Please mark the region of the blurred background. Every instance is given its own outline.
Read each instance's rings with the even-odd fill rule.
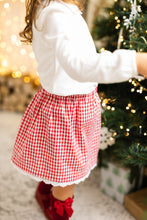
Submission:
[[[98,93],[101,100],[102,114],[101,144],[98,162],[98,166],[93,170],[90,176],[87,180],[76,187],[73,220],[108,220],[131,220],[135,219],[142,220],[147,220],[147,112],[147,80],[139,79],[131,79],[127,82],[107,85],[101,84],[98,87]],[[34,95],[41,87],[37,70],[37,65],[31,45],[24,45],[20,40],[19,33],[24,28],[25,24],[24,20],[25,14],[25,0],[0,0],[0,106],[0,181],[1,185],[0,190],[0,215],[2,220],[26,220],[40,220],[45,218],[34,198],[37,182],[23,175],[14,169],[10,163],[10,159],[15,139],[22,115],[25,109],[32,99]],[[85,8],[83,16],[87,23],[97,49],[98,54],[108,49],[112,52],[116,49],[134,49],[141,52],[147,52],[147,0],[87,0],[85,4]]]

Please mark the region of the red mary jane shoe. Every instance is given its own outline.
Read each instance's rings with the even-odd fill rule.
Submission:
[[[45,215],[49,218],[47,219],[54,220],[70,220],[68,219],[72,216],[73,212],[72,206],[73,200],[72,198],[68,198],[64,201],[61,201],[53,197],[52,192],[50,195],[50,200],[49,204],[50,203],[48,207],[45,212]]]
[[[49,196],[51,192],[52,185],[50,184],[45,184],[42,180],[38,185],[35,193],[35,197],[37,201],[44,212],[44,210],[47,206],[48,207]]]
[[[52,185],[48,184],[45,184],[43,181],[39,183],[37,188],[36,190],[35,197],[40,206],[44,213],[47,218],[47,219],[52,220],[69,220],[69,217],[71,217],[73,212],[73,209],[71,208],[73,201],[73,199],[71,198],[69,198],[64,201],[56,200],[58,199],[54,198],[51,191]]]

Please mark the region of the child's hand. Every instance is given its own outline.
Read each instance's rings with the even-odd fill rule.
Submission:
[[[141,53],[137,52],[136,55],[136,61],[138,73],[146,78],[147,78],[147,53]]]

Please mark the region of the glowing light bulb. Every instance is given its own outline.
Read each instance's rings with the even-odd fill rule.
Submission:
[[[23,74],[19,71],[15,71],[17,72],[12,72],[12,77],[15,78],[20,78],[22,75]]]
[[[120,129],[123,129],[124,128],[122,124],[120,127]]]
[[[100,51],[100,52],[104,52],[105,50],[105,48],[101,48]]]
[[[110,110],[111,108],[111,106],[107,106],[107,109]]]
[[[16,35],[12,35],[11,38],[11,42],[14,43],[16,42],[17,38],[17,36]]]
[[[8,64],[7,60],[5,59],[3,59],[1,63],[3,67],[6,67]]]
[[[125,136],[129,136],[129,132],[127,132],[126,131]]]
[[[133,113],[136,113],[136,110],[135,109],[131,109],[132,114]]]
[[[30,58],[34,59],[35,57],[34,53],[32,51],[29,55]]]
[[[27,83],[31,82],[30,81],[30,77],[26,76],[24,78],[24,82]]]
[[[104,107],[107,105],[103,102],[102,105]]]
[[[9,8],[9,3],[5,3],[4,6],[5,9]]]
[[[116,136],[117,134],[117,132],[115,132],[114,131],[113,136]]]
[[[120,25],[121,24],[116,24],[118,25],[114,27],[117,29],[119,29]]]
[[[134,92],[136,90],[133,88],[132,87],[131,92]]]
[[[21,49],[20,52],[21,55],[25,55],[26,54],[26,50],[25,49]]]
[[[40,84],[40,79],[38,78],[34,81],[35,85],[39,86]]]
[[[123,36],[120,36],[120,40],[122,43],[124,39]]]

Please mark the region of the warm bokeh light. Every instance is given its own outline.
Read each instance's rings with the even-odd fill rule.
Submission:
[[[0,25],[1,29],[0,30],[0,75],[4,75],[14,71],[18,73],[25,74],[29,74],[37,75],[37,65],[31,45],[25,45],[20,42],[19,32],[22,31],[25,26],[24,18],[25,16],[25,0],[0,0],[0,15],[1,13]]]

